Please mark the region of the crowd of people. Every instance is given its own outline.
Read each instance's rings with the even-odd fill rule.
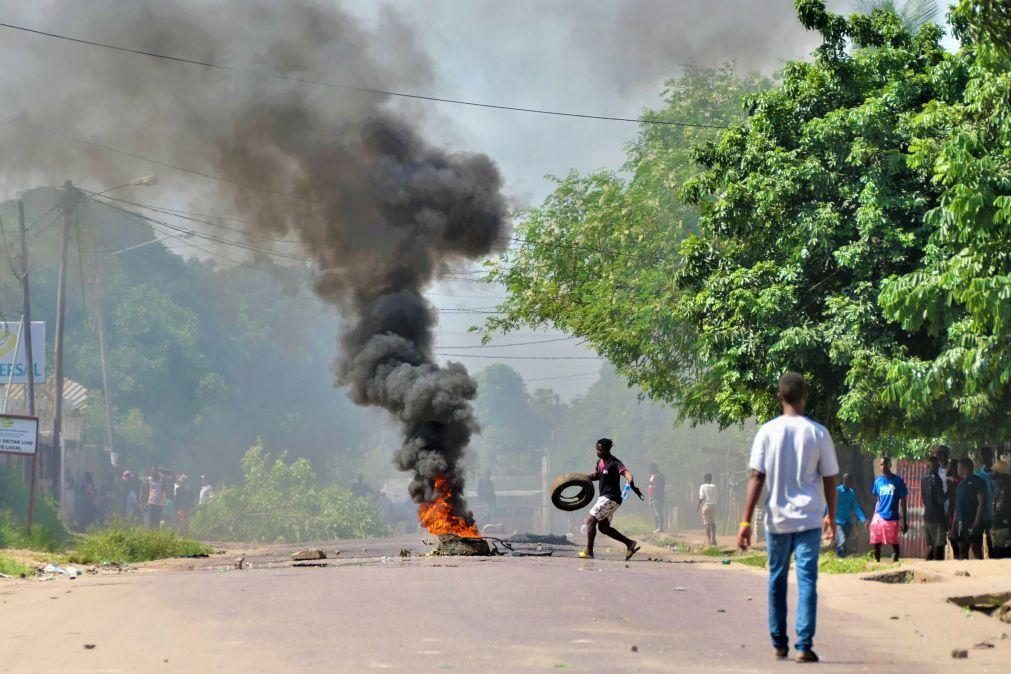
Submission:
[[[190,517],[195,507],[209,503],[214,498],[214,489],[206,475],[202,475],[199,489],[191,487],[189,475],[178,473],[156,466],[151,466],[147,475],[139,478],[130,469],[123,472],[121,478],[121,490],[123,498],[123,514],[128,521],[141,524],[145,529],[174,528],[183,533],[188,531]]]
[[[923,508],[923,535],[926,545],[925,560],[961,559],[1006,558],[1011,557],[1009,534],[1011,527],[1011,481],[1007,461],[995,461],[996,451],[987,445],[976,451],[978,466],[970,456],[953,459],[949,448],[942,445],[935,448],[928,460],[928,471],[919,484]],[[883,547],[890,546],[892,561],[898,561],[901,553],[900,535],[909,532],[908,496],[909,490],[904,479],[892,470],[892,462],[887,456],[880,459],[880,475],[875,479],[870,493],[875,497],[875,507],[868,526],[868,540],[879,562]],[[835,547],[838,556],[843,557],[851,553],[856,545],[856,527],[869,522],[857,498],[851,475],[845,473],[837,490],[836,528]]]

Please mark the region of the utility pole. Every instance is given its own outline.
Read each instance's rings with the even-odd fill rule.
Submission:
[[[35,416],[34,366],[32,344],[30,295],[29,288],[29,273],[27,241],[27,232],[25,220],[23,199],[18,199],[18,210],[21,256],[21,270],[18,276],[22,286],[23,296],[23,327],[26,363],[28,374],[26,389],[28,416]]]
[[[62,201],[62,224],[60,234],[60,260],[58,278],[55,337],[54,342],[54,412],[52,437],[54,461],[54,485],[57,501],[62,501],[64,482],[62,426],[64,373],[63,368],[66,289],[67,259],[70,229],[76,215],[77,199],[77,191],[70,180],[64,182]]]
[[[104,300],[104,285],[103,272],[100,259],[101,254],[96,249],[94,257],[94,262],[96,273],[96,281],[97,295],[94,308],[96,317],[98,331],[105,412],[105,427],[107,439],[106,451],[109,453],[111,462],[114,455],[112,414],[111,412],[112,406],[110,394],[109,374],[105,333],[105,325],[103,304]]]

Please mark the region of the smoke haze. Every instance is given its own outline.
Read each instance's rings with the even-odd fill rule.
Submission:
[[[435,498],[435,478],[443,477],[452,493],[452,512],[469,524],[474,523],[462,497],[464,478],[459,462],[477,425],[470,406],[477,386],[461,364],[436,365],[432,353],[436,312],[421,293],[452,264],[482,258],[500,247],[508,228],[499,169],[484,155],[450,154],[431,147],[418,130],[420,115],[389,105],[386,97],[309,86],[256,76],[247,70],[372,87],[418,89],[431,81],[430,66],[408,30],[391,12],[380,12],[374,33],[336,6],[303,0],[285,3],[233,0],[204,5],[174,1],[153,3],[107,0],[95,3],[55,2],[45,9],[46,29],[117,45],[240,67],[242,73],[226,73],[5,31],[5,43],[14,47],[18,62],[0,75],[6,116],[25,115],[6,129],[0,171],[23,185],[27,174],[42,182],[58,182],[69,174],[92,189],[114,185],[135,176],[135,161],[39,132],[35,124],[228,179],[195,192],[169,180],[168,189],[239,215],[259,233],[295,238],[316,265],[318,295],[341,308],[343,319],[337,379],[356,404],[385,408],[402,423],[403,443],[395,458],[396,467],[414,474],[410,495],[420,504]]]

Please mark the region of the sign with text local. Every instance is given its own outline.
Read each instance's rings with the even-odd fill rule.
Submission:
[[[34,417],[29,417],[14,415],[0,415],[0,454],[13,454],[27,456],[35,456],[38,437],[38,419]]]
[[[0,384],[24,384],[28,382],[25,342],[25,334],[20,334],[22,322],[0,322]],[[32,380],[36,383],[45,383],[45,323],[33,321],[31,325],[31,331],[34,375]]]

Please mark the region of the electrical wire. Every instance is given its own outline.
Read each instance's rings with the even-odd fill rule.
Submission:
[[[537,381],[560,380],[569,379],[600,374],[599,369],[591,372],[587,372],[568,375],[543,377],[527,378],[523,378],[527,382]]]
[[[535,345],[565,341],[569,341],[576,338],[572,336],[553,338],[533,341],[519,342],[504,344],[470,345],[460,345],[456,346],[440,345],[436,348],[447,349],[476,349],[499,348],[503,348],[520,346]]]
[[[136,49],[59,34],[7,23],[0,23],[0,27],[31,34],[65,41],[184,64],[293,82],[343,90],[480,108],[573,118],[681,127],[719,129],[726,129],[728,126],[669,120],[644,119],[595,114],[579,113],[518,106],[493,104],[461,99],[456,99],[344,84],[320,80],[288,76],[275,72],[261,72],[250,68],[233,66],[169,55],[151,51]]]
[[[506,356],[488,355],[466,354],[439,352],[437,350],[436,355],[447,357],[493,359],[510,360],[596,360],[600,361],[605,359],[594,356]]]

